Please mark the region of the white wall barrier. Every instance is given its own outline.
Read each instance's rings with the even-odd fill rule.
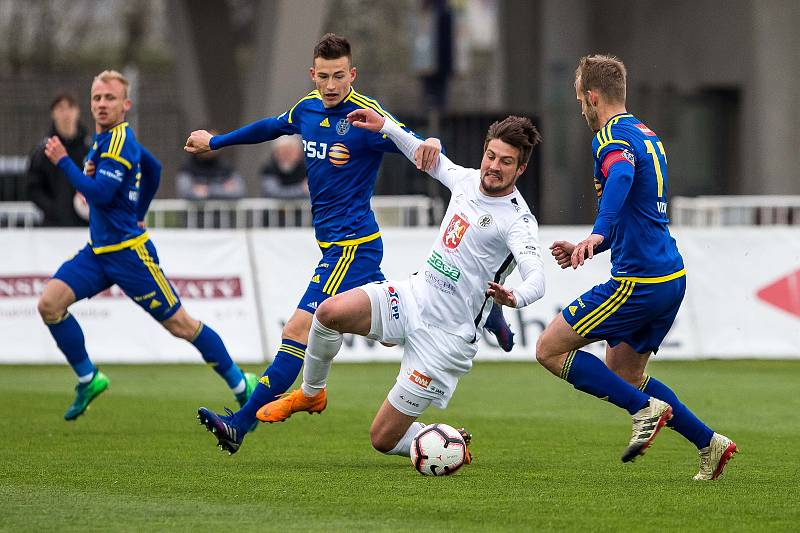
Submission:
[[[659,359],[726,358],[800,358],[800,229],[758,227],[727,229],[673,228],[689,272],[687,295],[674,326],[661,347]],[[213,326],[220,333],[234,358],[242,362],[256,362],[271,358],[280,341],[281,327],[294,310],[321,256],[310,229],[215,231],[156,230],[152,233],[163,267],[191,314]],[[63,362],[63,358],[36,312],[36,300],[47,280],[62,261],[76,252],[87,238],[84,230],[38,230],[0,232],[0,350],[0,363]],[[71,308],[86,332],[87,348],[97,362],[198,362],[196,351],[187,343],[173,338],[117,289],[76,305]],[[600,254],[577,271],[560,269],[546,256],[547,295],[524,310],[503,309],[516,334],[516,348],[508,355],[495,346],[492,337],[482,339],[478,359],[532,360],[537,336],[557,311],[591,286],[609,279],[609,254]],[[385,229],[383,271],[389,279],[401,279],[420,268],[437,233],[435,229]],[[399,359],[399,348],[389,349],[362,338],[348,337],[338,361],[393,361]],[[585,227],[542,227],[539,234],[544,247],[558,238],[576,241],[588,234]],[[515,273],[508,282],[512,285],[520,280]],[[597,345],[591,350],[600,354],[604,347]]]

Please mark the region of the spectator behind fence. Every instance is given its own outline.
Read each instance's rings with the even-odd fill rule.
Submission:
[[[261,192],[264,197],[291,199],[307,197],[308,191],[306,170],[304,162],[302,144],[298,135],[279,137],[274,141],[272,155],[261,171]]]
[[[80,110],[77,99],[73,94],[66,92],[57,93],[50,106],[52,123],[49,133],[32,151],[27,177],[27,189],[29,198],[44,212],[43,225],[59,227],[78,226],[88,226],[88,207],[84,198],[74,188],[62,170],[51,163],[44,154],[45,143],[49,137],[58,136],[65,147],[69,157],[77,166],[82,167],[89,150],[89,144],[86,128],[79,122]]]
[[[193,200],[220,199],[239,199],[245,195],[245,183],[243,177],[228,163],[222,160],[217,151],[210,151],[201,154],[191,155],[182,166],[176,178],[176,190],[178,197]]]

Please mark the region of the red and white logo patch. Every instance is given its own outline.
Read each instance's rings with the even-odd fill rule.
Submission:
[[[409,376],[409,380],[424,389],[427,389],[431,382],[431,378],[423,374],[417,370],[414,370]]]
[[[654,132],[648,127],[642,123],[639,123],[634,126],[637,128],[643,133],[648,136],[656,136],[656,133]]]
[[[442,238],[443,243],[447,248],[454,249],[459,245],[466,231],[470,225],[468,221],[457,214],[455,214],[448,225]]]

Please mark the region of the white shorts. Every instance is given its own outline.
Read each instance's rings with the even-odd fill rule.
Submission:
[[[409,280],[376,282],[361,287],[369,296],[372,308],[372,320],[369,338],[375,340],[404,346],[401,368],[396,380],[397,386],[414,395],[427,399],[438,408],[445,408],[453,394],[460,378],[470,370],[477,348],[476,343],[470,343],[458,336],[421,321],[418,305],[409,282]],[[416,416],[422,413],[408,413],[409,406],[397,405],[396,386],[388,399],[393,406],[402,412]]]

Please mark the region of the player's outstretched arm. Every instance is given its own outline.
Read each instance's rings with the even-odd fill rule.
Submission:
[[[576,245],[570,257],[570,264],[574,270],[583,265],[586,259],[592,259],[596,248],[597,248],[604,242],[604,236],[594,233]]]
[[[358,109],[348,114],[348,121],[353,125],[373,132],[385,134],[409,160],[419,168],[416,158],[418,150],[424,143],[422,140],[400,127],[392,121],[385,118],[372,109]],[[455,181],[465,169],[453,163],[439,152],[436,159],[426,172],[452,190]]]

